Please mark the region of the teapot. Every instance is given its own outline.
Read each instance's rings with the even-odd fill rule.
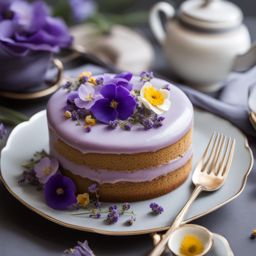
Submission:
[[[221,87],[221,81],[224,80],[231,71],[243,72],[250,68],[256,64],[256,45],[251,45],[251,41],[248,29],[243,23],[243,15],[239,7],[229,1],[221,0],[187,0],[181,6],[176,15],[174,8],[168,2],[160,2],[153,6],[149,16],[149,21],[151,29],[156,38],[162,46],[168,61],[170,70],[188,84],[202,91],[215,91]],[[160,18],[160,11],[166,16],[167,20],[164,29]]]

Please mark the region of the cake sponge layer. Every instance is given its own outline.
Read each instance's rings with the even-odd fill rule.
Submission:
[[[56,139],[50,138],[51,146],[57,153],[64,157],[68,160],[80,165],[85,165],[92,169],[102,169],[119,171],[136,170],[149,168],[156,167],[161,165],[166,164],[175,159],[183,155],[188,151],[191,146],[192,140],[192,127],[182,138],[175,143],[167,147],[161,149],[155,152],[146,152],[134,154],[110,154],[88,153],[83,153],[67,144],[60,139]],[[50,131],[50,137],[54,137],[52,131]]]
[[[192,158],[190,158],[184,166],[173,171],[166,175],[157,178],[151,181],[147,182],[136,182],[138,183],[130,182],[120,182],[112,184],[101,184],[99,188],[99,192],[101,201],[106,201],[125,202],[145,200],[163,195],[173,190],[182,184],[187,178],[192,168]],[[71,171],[63,169],[63,174],[69,177],[74,181],[77,186],[79,193],[88,192],[88,186],[96,182],[85,178],[81,177],[72,173]]]

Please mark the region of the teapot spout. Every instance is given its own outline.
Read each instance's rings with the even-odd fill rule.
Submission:
[[[232,71],[239,72],[244,72],[250,69],[256,65],[256,43],[254,43],[248,51],[241,55],[236,56],[232,69]]]

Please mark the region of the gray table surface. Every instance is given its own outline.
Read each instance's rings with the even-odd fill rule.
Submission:
[[[144,255],[151,249],[151,238],[147,235],[124,237],[115,237],[86,233],[65,228],[50,222],[37,215],[19,203],[6,191],[4,187],[0,183],[0,255],[3,256],[58,256],[62,254],[63,250],[72,246],[78,241],[88,240],[91,247],[97,256],[138,255]],[[244,256],[251,256],[256,255],[256,241],[250,240],[248,237],[252,229],[256,227],[256,182],[255,165],[254,169],[250,175],[244,191],[238,198],[220,209],[194,222],[204,226],[212,231],[225,236],[229,241],[235,255]],[[42,109],[44,109],[47,99],[27,102],[20,102],[9,100],[0,99],[0,104],[2,104],[22,111],[30,116]],[[153,68],[164,75],[168,74],[165,69],[166,64],[163,57],[159,51],[158,57]],[[253,39],[256,35],[256,19],[247,19],[247,23],[250,28]],[[256,150],[256,143],[250,140],[255,156]]]

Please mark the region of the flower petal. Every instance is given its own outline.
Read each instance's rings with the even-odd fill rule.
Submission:
[[[168,111],[171,106],[171,101],[169,100],[165,100],[163,104],[156,107],[159,109],[165,112]]]
[[[122,98],[117,98],[118,105],[116,111],[117,109],[118,115],[118,119],[122,120],[126,120],[128,118],[133,114],[136,107],[136,102],[133,96],[127,96]]]
[[[101,99],[97,101],[96,102],[91,109],[91,111],[96,119],[101,122],[104,123],[108,124],[110,121],[114,121],[117,117],[117,111],[113,108],[110,107],[110,100],[106,99]]]
[[[104,85],[101,89],[100,92],[104,97],[109,99],[110,100],[114,99],[116,96],[116,87],[117,89],[116,85],[111,83],[111,84]]]
[[[130,81],[133,75],[131,72],[124,72],[119,74],[118,74],[114,77],[117,78],[122,78],[128,81]]]
[[[144,98],[140,96],[139,95],[139,100],[142,102],[145,107],[151,110],[155,113],[159,115],[163,113],[165,111],[163,111],[152,105]]]

